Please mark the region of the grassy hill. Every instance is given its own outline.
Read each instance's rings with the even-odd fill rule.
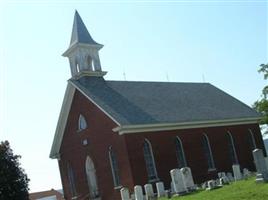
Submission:
[[[268,183],[260,183],[256,184],[255,182],[255,178],[249,178],[251,179],[235,182],[229,185],[227,185],[221,188],[209,191],[200,190],[196,192],[193,194],[177,197],[173,197],[172,200],[268,200]],[[165,200],[168,198],[161,198],[161,200]]]

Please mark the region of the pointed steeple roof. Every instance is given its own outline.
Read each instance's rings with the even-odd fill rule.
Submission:
[[[81,43],[95,45],[101,45],[93,40],[93,39],[89,33],[79,14],[76,9],[75,13],[73,25],[72,34],[71,38],[70,45],[71,46],[77,43]]]

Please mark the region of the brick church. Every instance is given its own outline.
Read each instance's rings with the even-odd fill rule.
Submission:
[[[120,200],[120,187],[128,187],[131,191],[135,185],[141,185],[163,181],[166,189],[170,188],[170,170],[187,166],[191,168],[195,184],[217,177],[217,172],[232,172],[232,164],[239,164],[241,168],[254,169],[252,150],[258,148],[265,150],[258,122],[261,116],[248,106],[209,83],[152,82],[128,81],[112,81],[104,79],[106,72],[102,71],[99,52],[103,45],[96,42],[92,38],[78,13],[75,11],[70,47],[62,54],[70,60],[71,77],[68,82],[50,154],[50,158],[58,160],[65,199]]]

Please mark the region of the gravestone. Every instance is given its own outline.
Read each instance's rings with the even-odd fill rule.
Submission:
[[[233,172],[235,181],[241,180],[242,179],[242,175],[240,169],[240,165],[236,164],[232,165]]]
[[[220,179],[216,179],[215,181],[214,179],[214,182],[216,186],[220,185]]]
[[[243,171],[243,177],[244,179],[248,179],[250,177],[250,173],[248,169],[246,168],[244,168]]]
[[[227,172],[227,177],[229,182],[233,182],[234,180],[234,179],[231,172]]]
[[[265,161],[267,169],[268,169],[268,157],[263,158],[265,159]]]
[[[219,185],[222,185],[229,184],[229,181],[227,176],[224,176],[220,178],[219,181],[220,181]]]
[[[158,198],[166,196],[165,195],[165,191],[163,182],[157,182],[156,184],[157,192],[157,196]]]
[[[185,167],[180,169],[182,176],[183,181],[185,186],[186,186],[187,190],[195,190],[196,188],[195,184],[194,183],[192,175],[191,170],[189,167]]]
[[[174,185],[172,181],[171,180],[170,187],[171,194],[174,194],[175,192]]]
[[[201,188],[204,189],[208,188],[207,187],[207,182],[205,182],[201,184]]]
[[[263,181],[267,182],[268,180],[268,170],[267,168],[265,159],[263,155],[263,151],[260,149],[257,149],[253,150],[253,152],[254,162],[256,167],[257,173],[256,182],[265,182]]]
[[[229,182],[228,178],[225,172],[220,172],[218,173],[219,181],[219,185],[226,184],[230,183]]]
[[[146,198],[146,200],[153,200],[154,198],[154,194],[152,184],[148,184],[144,185],[144,186]]]
[[[143,194],[142,187],[140,185],[136,185],[134,188],[135,198],[135,200],[145,200],[143,198]]]
[[[122,200],[130,200],[130,197],[128,188],[123,187],[123,188],[120,189],[121,199]]]
[[[216,186],[215,181],[214,180],[210,180],[207,182],[207,186],[208,186],[206,190],[211,190],[215,188]]]
[[[130,199],[133,200],[135,200],[135,194],[134,193],[130,195]]]
[[[218,178],[226,177],[226,173],[224,172],[218,172]]]
[[[184,183],[181,171],[178,169],[174,169],[170,171],[171,178],[175,193],[178,194],[187,192],[187,189]]]
[[[225,184],[224,178],[221,177],[219,180],[220,181],[219,185],[222,186]]]

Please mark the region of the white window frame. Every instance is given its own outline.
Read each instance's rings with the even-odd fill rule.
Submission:
[[[257,148],[255,138],[253,133],[251,129],[248,129],[250,134],[252,143],[253,143],[254,149],[256,149]]]
[[[238,164],[239,163],[236,150],[234,142],[233,137],[230,131],[227,131],[228,134],[230,139],[231,139],[231,143],[234,153],[236,163],[231,163],[234,164]]]
[[[109,148],[109,159],[112,173],[114,186],[116,189],[119,188],[123,187],[121,186],[121,182],[119,174],[119,169],[117,159],[113,150],[113,149],[111,145]],[[114,158],[118,169],[116,170],[118,171],[117,174],[118,172],[117,176],[119,177],[116,177],[115,171],[112,158],[112,153],[113,153],[115,157]],[[117,184],[117,180],[118,178],[118,182]]]
[[[206,140],[208,145],[209,155],[212,162],[212,168],[209,168],[208,171],[212,171],[216,169],[214,159],[211,148],[210,142],[208,137],[206,133],[203,133],[203,137],[204,136]]]
[[[88,125],[87,124],[86,118],[81,114],[79,115],[78,124],[78,131],[81,131],[87,129]]]
[[[154,155],[150,141],[148,139],[144,139],[143,150],[143,155],[144,153],[144,146],[146,142],[149,146],[150,154],[151,158],[152,156],[152,161],[155,178],[154,179],[150,179],[149,176],[148,176],[149,180],[147,181],[152,182],[159,180],[158,175],[156,168],[155,162]],[[147,173],[149,175],[147,166],[146,159],[145,162]],[[145,159],[145,155],[144,158]]]
[[[179,136],[176,136],[175,140],[177,140],[180,144],[181,149],[183,158],[183,161],[185,166],[184,167],[188,166],[187,165],[187,163],[186,159],[183,145],[181,140]],[[177,147],[175,143],[176,152],[177,160],[179,160],[177,153]]]

